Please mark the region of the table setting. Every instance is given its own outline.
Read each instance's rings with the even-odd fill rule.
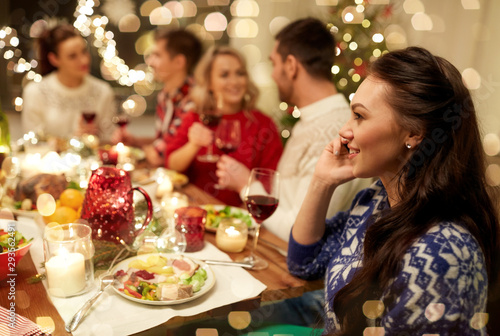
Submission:
[[[98,147],[93,150],[101,156],[96,162],[94,156],[82,157],[70,172],[27,174],[21,168],[26,157],[21,155],[8,157],[2,165],[2,178],[8,182],[2,191],[4,209],[17,219],[12,222],[30,241],[26,260],[15,260],[20,274],[16,279],[16,285],[20,293],[30,293],[39,298],[25,307],[18,306],[15,314],[21,322],[26,316],[46,334],[70,332],[74,335],[103,334],[129,335],[186,318],[214,314],[221,308],[243,305],[247,309],[257,308],[261,301],[281,299],[300,295],[307,287],[307,283],[289,275],[286,270],[286,244],[264,230],[268,238],[257,248],[271,266],[265,272],[257,271],[254,262],[246,257],[249,251],[254,255],[261,221],[245,209],[226,206],[190,183],[185,175],[162,168],[151,169],[141,168],[141,162],[124,155],[135,151],[120,144],[113,147]],[[51,185],[52,189],[34,188],[39,194],[25,192],[23,200],[16,199],[16,206],[4,201],[17,190],[16,183],[21,185],[38,174],[51,183],[29,180],[30,184]],[[119,162],[112,166],[102,159],[103,151],[121,152]],[[193,264],[198,271],[189,275],[175,265],[184,262]],[[161,258],[163,264],[147,265],[151,258]],[[66,177],[60,187],[55,189],[59,176]],[[187,297],[176,297],[185,289],[191,291]],[[129,272],[121,283],[117,274]],[[31,207],[20,208],[27,198]],[[136,274],[154,278],[152,283]],[[62,208],[67,216],[58,216]],[[9,289],[4,283],[2,291]],[[92,157],[90,166],[87,157]]]

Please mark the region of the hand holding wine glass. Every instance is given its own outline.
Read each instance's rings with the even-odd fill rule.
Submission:
[[[254,269],[258,270],[267,268],[269,263],[254,254],[257,246],[261,223],[271,216],[275,211],[279,202],[279,173],[271,169],[261,168],[252,169],[245,193],[245,203],[249,212],[257,223],[253,244],[252,252],[249,256],[245,258],[245,261],[252,263]]]
[[[212,129],[218,126],[222,115],[217,112],[213,111],[205,111],[200,114],[200,121],[207,127]],[[198,160],[204,162],[216,162],[220,156],[213,154],[212,144],[207,147],[207,153],[204,155],[198,156]]]

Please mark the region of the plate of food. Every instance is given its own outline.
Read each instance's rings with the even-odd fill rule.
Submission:
[[[145,169],[139,169],[135,170],[132,174],[132,181],[138,184],[142,185],[146,185],[151,183],[156,182],[162,177],[168,177],[172,183],[173,186],[178,187],[182,187],[190,181],[186,175],[176,172],[176,171],[163,168],[158,168],[153,170]]]
[[[249,229],[253,229],[257,225],[255,221],[247,211],[243,209],[236,207],[221,205],[215,205],[210,204],[201,206],[207,211],[207,219],[205,227],[205,230],[209,232],[216,232],[218,227],[221,220],[225,218],[236,218],[241,220],[246,223]]]
[[[143,254],[121,261],[112,269],[116,279],[112,287],[121,296],[127,299],[138,303],[150,305],[172,305],[179,304],[194,300],[208,293],[215,283],[215,275],[207,264],[197,259],[175,254]]]

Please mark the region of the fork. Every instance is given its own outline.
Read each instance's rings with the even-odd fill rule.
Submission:
[[[79,325],[87,313],[100,296],[105,290],[106,288],[114,282],[114,275],[110,273],[116,261],[122,253],[122,252],[127,250],[126,249],[122,249],[115,257],[111,263],[108,269],[100,281],[100,290],[91,298],[80,308],[66,325],[64,329],[68,332],[73,332]]]

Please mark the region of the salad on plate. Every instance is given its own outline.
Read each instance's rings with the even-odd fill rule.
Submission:
[[[255,226],[255,222],[251,216],[247,211],[240,208],[230,206],[218,205],[212,205],[204,205],[203,207],[207,212],[207,218],[205,226],[205,230],[214,232],[216,231],[221,221],[225,218],[234,218],[239,219],[245,223],[246,223],[249,229],[253,228]]]
[[[142,303],[155,305],[172,304],[176,304],[186,302],[196,298],[208,292],[215,282],[215,278],[210,268],[204,263],[198,260],[179,255],[169,254],[145,254],[130,258],[119,263],[114,270],[115,280],[114,289],[121,295],[130,300]]]

